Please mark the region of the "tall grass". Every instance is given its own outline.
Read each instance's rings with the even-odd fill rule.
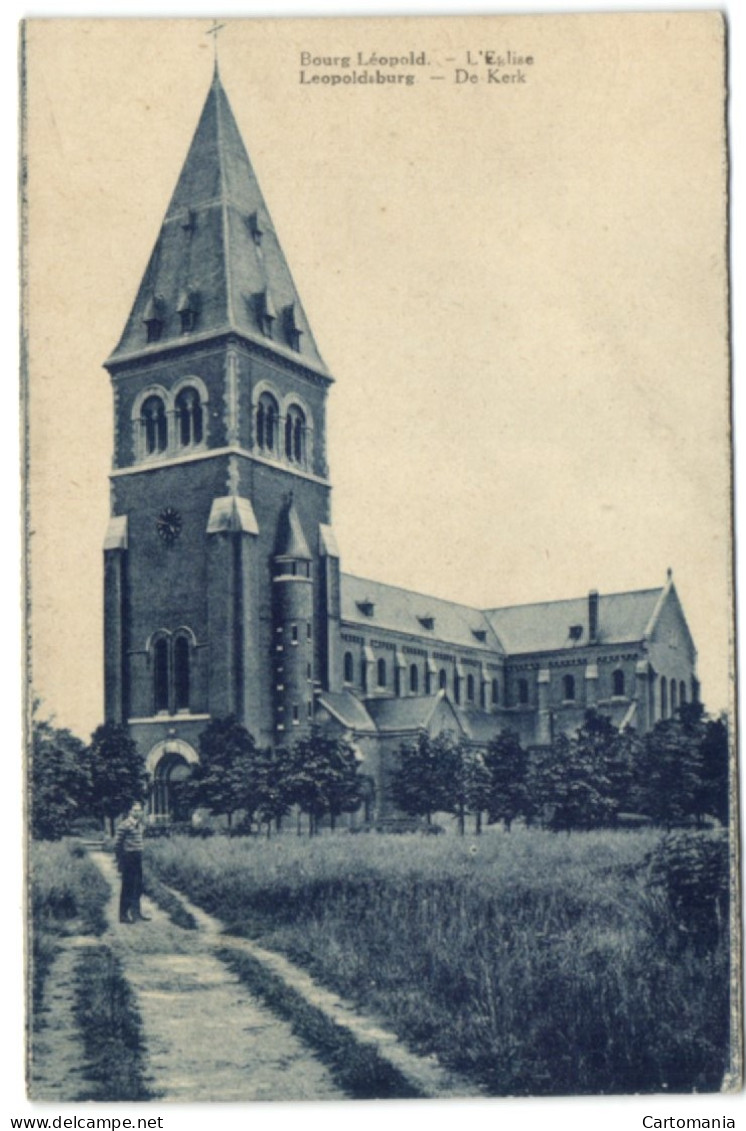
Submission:
[[[31,919],[30,923],[32,980],[32,1008],[35,1020],[41,1006],[45,981],[61,937],[75,933],[101,935],[106,927],[105,910],[109,889],[102,875],[86,856],[84,850],[73,841],[32,841],[29,850],[29,883]]]
[[[76,962],[74,1011],[83,1041],[86,1059],[85,1076],[89,1083],[85,1092],[76,1098],[111,1102],[154,1098],[146,1077],[146,1057],[140,1016],[136,1006],[133,993],[123,974],[120,962],[106,945],[86,948]]]
[[[268,843],[257,840],[176,840],[152,846],[151,862],[164,881],[182,890],[233,929],[284,952],[326,984],[381,1016],[415,1047],[472,1076],[495,1095],[711,1090],[719,1088],[728,1060],[728,960],[726,939],[719,937],[704,950],[681,944],[681,931],[649,889],[647,858],[660,839],[657,833],[590,833],[566,837],[534,830],[516,830],[510,835],[497,831],[474,842],[446,838],[341,836],[308,842],[289,837]],[[662,915],[672,937],[661,936]]]

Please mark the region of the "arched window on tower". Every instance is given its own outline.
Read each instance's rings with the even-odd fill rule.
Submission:
[[[566,674],[563,678],[563,699],[566,701],[571,701],[575,699],[575,682],[574,677],[570,674]]]
[[[661,718],[664,719],[668,717],[668,683],[666,677],[661,677],[660,684],[660,706]]]
[[[305,448],[306,420],[303,411],[296,405],[292,405],[288,408],[285,423],[285,455],[288,460],[303,465],[305,462]]]
[[[625,694],[625,677],[622,669],[615,669],[612,674],[612,692],[614,697],[623,697]]]
[[[354,680],[354,662],[352,653],[348,651],[344,653],[344,683],[352,683]]]
[[[270,393],[264,392],[259,399],[256,411],[256,436],[258,447],[267,452],[276,452],[278,447],[278,432],[279,412],[277,402]]]
[[[167,418],[163,400],[158,395],[151,395],[144,400],[141,411],[141,424],[143,436],[143,445],[145,454],[149,455],[166,451],[168,440]]]
[[[177,396],[175,401],[178,443],[182,446],[192,446],[201,443],[203,438],[203,413],[199,391],[191,386],[181,390]]]
[[[679,701],[682,706],[687,703],[687,694],[686,683],[682,679],[679,686]]]
[[[154,713],[169,711],[169,641],[162,636],[155,643],[153,650],[153,674],[154,696]]]
[[[416,694],[419,689],[419,674],[417,664],[412,664],[410,667],[410,693]]]
[[[677,684],[676,680],[672,678],[670,682],[670,698],[671,714],[674,715],[677,708]]]
[[[174,698],[176,711],[189,709],[190,701],[190,644],[186,636],[178,636],[174,643],[173,657],[174,669]]]

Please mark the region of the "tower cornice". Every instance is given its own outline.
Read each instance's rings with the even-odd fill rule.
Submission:
[[[321,485],[331,490],[331,484],[327,478],[301,468],[259,455],[239,446],[226,446],[165,458],[160,458],[112,469],[109,473],[109,479],[115,479],[152,472],[207,460],[236,456],[272,469],[274,471]]]
[[[128,353],[115,353],[103,364],[112,377],[126,377],[142,373],[145,368],[144,362],[152,362],[155,366],[164,361],[170,361],[180,356],[189,356],[204,351],[204,346],[214,346],[216,350],[232,346],[244,347],[250,355],[261,357],[264,362],[282,371],[300,375],[318,387],[329,388],[335,381],[325,370],[315,367],[305,360],[301,361],[295,352],[276,343],[270,349],[262,338],[236,331],[233,327],[227,325],[216,330],[190,334],[188,340],[156,343]]]

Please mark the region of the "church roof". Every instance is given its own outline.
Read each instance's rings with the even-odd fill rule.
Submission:
[[[388,629],[420,637],[425,641],[458,645],[486,653],[503,652],[501,644],[484,613],[464,605],[378,582],[341,574],[341,616],[343,621],[371,628]]]
[[[131,354],[148,353],[218,332],[233,331],[329,377],[316,345],[257,180],[216,68],[212,83],[189,150],[121,339],[108,362],[113,363]],[[147,323],[159,323],[150,343]],[[184,314],[189,325],[184,329]]]
[[[485,615],[508,654],[531,653],[587,646],[589,642],[588,631],[588,596],[584,597],[486,610]],[[614,644],[643,640],[664,590],[659,588],[599,596],[597,644]],[[574,626],[581,626],[583,632],[578,636],[573,636],[570,629]]]
[[[376,728],[363,703],[346,688],[338,692],[323,690],[318,697],[318,703],[327,709],[344,726],[359,733],[374,732]]]
[[[379,732],[407,730],[427,730],[435,713],[443,709],[443,703],[451,706],[442,694],[434,697],[422,696],[417,697],[366,699],[365,706]],[[451,708],[448,714],[454,714]]]

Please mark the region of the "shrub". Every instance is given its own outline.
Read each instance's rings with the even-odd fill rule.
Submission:
[[[680,943],[689,941],[699,946],[712,946],[721,938],[728,921],[729,893],[729,850],[727,834],[723,831],[709,832],[686,831],[667,835],[648,856],[647,888],[650,893],[661,895],[667,910],[674,922]]]

